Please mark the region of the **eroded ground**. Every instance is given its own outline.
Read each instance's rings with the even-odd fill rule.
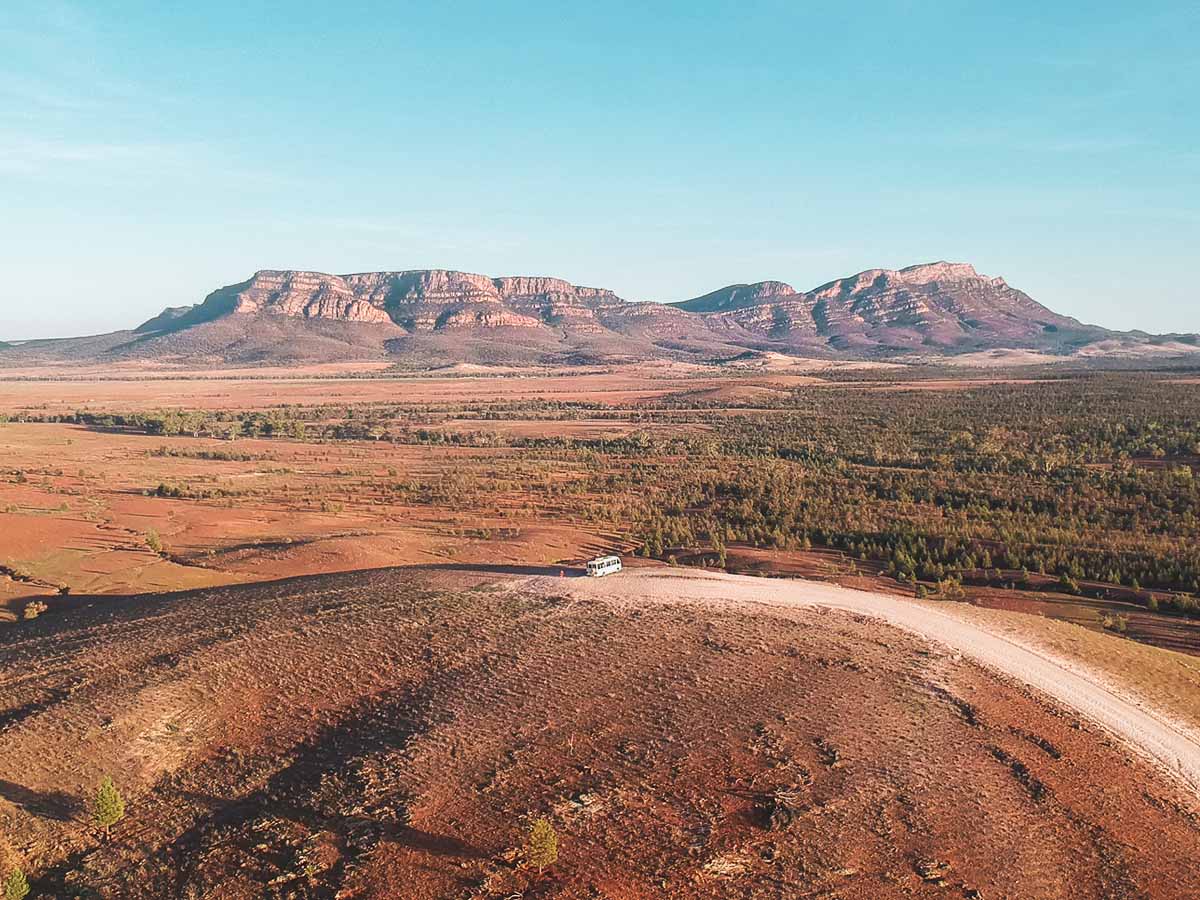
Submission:
[[[864,617],[812,609],[611,603],[562,595],[471,572],[384,571],[235,586],[166,597],[88,597],[16,627],[0,649],[4,680],[0,780],[7,862],[19,857],[44,896],[159,897],[508,897],[1185,898],[1200,884],[1200,826],[1185,797],[1096,728],[932,644]],[[106,845],[81,820],[83,802],[104,774],[113,775],[129,797],[129,816]],[[548,816],[560,835],[560,861],[542,876],[517,866],[512,853],[532,816]]]

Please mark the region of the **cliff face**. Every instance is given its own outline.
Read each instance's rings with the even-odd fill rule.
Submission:
[[[594,326],[596,308],[623,303],[611,291],[582,287],[554,278],[494,278],[456,271],[432,270],[362,273],[342,276],[314,272],[264,270],[255,274],[250,280],[215,291],[198,307],[170,310],[141,326],[144,331],[175,329],[230,315],[275,315],[363,324],[394,324],[413,332],[436,331],[460,328],[536,328],[573,319],[585,327]]]
[[[313,319],[327,319],[361,323],[385,323],[390,320],[386,313],[358,295],[346,280],[337,276],[308,272],[289,272],[259,271],[234,297],[233,312],[241,314],[266,313]]]

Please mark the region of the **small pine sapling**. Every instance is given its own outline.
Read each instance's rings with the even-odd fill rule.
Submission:
[[[96,825],[104,829],[106,840],[110,835],[112,826],[121,820],[125,814],[125,803],[111,777],[105,777],[97,791],[93,809],[93,819]]]
[[[528,865],[536,867],[539,873],[543,872],[545,868],[554,864],[558,857],[558,835],[547,818],[538,818],[531,827],[525,850],[525,859]]]

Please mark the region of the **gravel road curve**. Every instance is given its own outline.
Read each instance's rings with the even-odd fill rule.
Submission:
[[[943,645],[1026,684],[1104,728],[1195,791],[1200,789],[1200,734],[1154,710],[1150,705],[1107,683],[1104,678],[1083,666],[1052,656],[1034,646],[988,630],[929,603],[806,581],[758,578],[690,570],[633,570],[603,578],[568,578],[539,577],[521,580],[522,587],[540,592],[611,601],[624,605],[650,602],[825,607],[869,616]]]

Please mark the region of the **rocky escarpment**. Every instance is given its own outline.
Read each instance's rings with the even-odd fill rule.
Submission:
[[[869,348],[892,349],[931,347],[950,349],[995,346],[1039,346],[1056,344],[1060,335],[1075,335],[1091,331],[1076,320],[1056,314],[1001,279],[982,276],[969,264],[938,262],[896,270],[874,269],[839,279],[802,294],[777,281],[734,287],[677,304],[681,308],[706,312],[711,327],[740,330],[785,343],[829,346],[841,350]]]
[[[733,285],[675,304],[626,301],[611,291],[548,277],[494,277],[452,270],[399,270],[338,275],[307,271],[262,270],[244,282],[217,289],[195,306],[170,308],[131,332],[62,341],[29,342],[0,349],[0,365],[40,359],[152,358],[182,362],[266,364],[377,358],[416,368],[467,362],[482,364],[584,364],[656,359],[716,360],[737,358],[748,351],[856,358],[1011,348],[1066,354],[1103,349],[1116,338],[1124,352],[1153,345],[1155,352],[1192,352],[1186,339],[1164,343],[1141,333],[1121,335],[1057,314],[999,278],[984,276],[965,263],[936,262],[896,270],[872,269],[802,292],[779,280]]]
[[[139,331],[176,330],[228,315],[273,315],[364,324],[395,324],[415,333],[458,328],[532,328],[569,324],[596,329],[595,311],[602,306],[617,306],[623,302],[610,291],[577,286],[555,278],[499,278],[448,270],[428,270],[362,273],[341,276],[315,272],[263,270],[244,282],[214,291],[197,307],[168,310],[141,326]]]

